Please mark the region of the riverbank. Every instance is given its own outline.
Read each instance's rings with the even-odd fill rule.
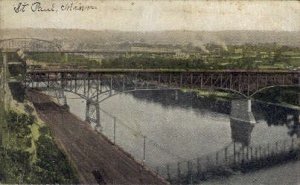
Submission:
[[[271,168],[267,168],[259,170],[254,172],[248,173],[240,173],[236,175],[234,175],[230,177],[221,177],[200,183],[202,185],[241,185],[239,184],[248,185],[252,185],[257,184],[262,185],[272,185],[276,184],[285,185],[299,185],[300,180],[299,173],[300,165],[300,161],[292,161],[287,163],[275,166]]]
[[[299,96],[300,87],[274,87],[261,92],[256,94],[253,98],[252,96],[251,99],[256,102],[265,103],[270,105],[274,105],[288,108],[296,110],[300,110],[300,100],[298,96]],[[238,95],[233,93],[221,90],[214,90],[192,89],[181,89],[182,92],[194,92],[198,95],[197,96],[210,98],[215,100],[222,101],[227,101],[227,102],[232,100],[238,98]],[[239,97],[242,98],[246,98],[244,97]]]
[[[101,134],[97,133],[89,126],[87,122],[82,121],[65,109],[52,102],[50,98],[44,94],[33,91],[29,91],[28,95],[37,110],[38,113],[42,120],[48,124],[54,135],[56,141],[64,150],[68,156],[75,164],[80,176],[81,183],[86,183],[90,184],[94,183],[135,184],[168,184],[168,183],[147,169],[141,164],[135,161],[132,157],[117,146],[113,144]]]

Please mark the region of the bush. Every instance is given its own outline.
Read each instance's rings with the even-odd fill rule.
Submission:
[[[0,162],[1,160],[0,167],[0,184],[1,182],[10,183],[19,183],[21,179],[26,179],[30,172],[30,166],[31,168],[30,161],[30,153],[29,153],[25,151],[12,149],[0,148]]]
[[[8,128],[11,132],[15,132],[19,138],[22,137],[24,137],[30,134],[31,132],[30,128],[28,126],[32,125],[34,122],[34,118],[33,116],[29,116],[25,114],[19,114],[13,111],[9,111],[7,117],[7,124]]]
[[[37,153],[38,159],[36,165],[41,169],[40,174],[41,179],[40,179],[42,183],[52,183],[50,184],[57,183],[73,183],[77,182],[73,169],[71,168],[66,157],[57,147],[50,138],[44,135],[41,135],[38,140],[36,144],[37,144]]]
[[[45,127],[41,127],[40,126],[39,131],[41,135],[49,135],[50,133],[50,132],[49,128],[44,126]]]

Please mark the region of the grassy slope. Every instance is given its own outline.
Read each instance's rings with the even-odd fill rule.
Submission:
[[[18,103],[12,99],[10,89],[4,94],[2,80],[0,80],[1,89],[0,90],[0,169],[0,183],[51,183],[49,184],[58,183],[68,184],[73,183],[78,183],[78,179],[75,170],[68,161],[66,157],[58,148],[55,144],[48,128],[38,117],[31,103],[26,100],[22,103]],[[7,110],[5,110],[4,99],[8,100],[6,104]]]

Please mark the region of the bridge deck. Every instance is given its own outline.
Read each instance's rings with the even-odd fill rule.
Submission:
[[[71,73],[90,73],[107,73],[105,72],[111,73],[115,72],[117,73],[122,72],[126,73],[127,72],[129,73],[134,72],[138,72],[163,73],[181,73],[185,72],[196,73],[261,73],[272,74],[272,73],[276,74],[280,73],[280,74],[284,73],[291,74],[300,74],[300,71],[282,70],[195,70],[175,69],[103,69],[53,69],[49,68],[51,69],[43,69],[27,70],[27,73],[58,73],[62,72]]]
[[[125,152],[107,140],[103,135],[99,134],[92,130],[88,123],[81,120],[53,102],[52,102],[48,96],[35,91],[29,91],[28,96],[33,103],[41,119],[48,124],[59,146],[64,149],[69,158],[74,162],[80,177],[82,183],[92,184],[97,183],[92,173],[93,170],[97,170],[101,173],[102,184],[162,184],[166,184],[168,183],[148,170],[143,166],[137,162]]]

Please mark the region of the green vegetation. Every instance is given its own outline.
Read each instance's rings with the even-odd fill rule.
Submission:
[[[90,60],[85,57],[81,55],[75,55],[69,54],[65,55],[60,53],[32,53],[28,56],[30,60],[36,61],[32,64],[35,65],[41,65],[45,64],[51,67],[51,65],[56,66],[56,65],[60,65],[66,67],[70,66],[72,67],[87,66],[91,68],[94,67],[99,67],[100,65],[100,63],[98,61],[94,60]]]
[[[114,59],[108,59],[103,61],[101,66],[99,67],[106,68],[115,68],[134,69],[209,69],[209,66],[205,65],[204,61],[201,59],[177,59],[165,57],[158,56],[154,58],[145,54],[146,55],[127,57],[121,57]]]
[[[265,44],[253,45],[249,44],[239,45],[230,45],[225,48],[218,45],[210,44],[205,45],[207,51],[205,52],[198,47],[194,46],[177,46],[178,48],[174,49],[174,53],[160,54],[147,52],[147,48],[142,52],[118,54],[106,54],[106,56],[99,54],[95,54],[97,59],[93,59],[86,55],[78,55],[70,54],[66,55],[57,53],[42,53],[30,54],[29,57],[34,60],[36,65],[42,64],[42,63],[51,67],[51,65],[63,65],[72,67],[97,68],[112,68],[135,69],[221,69],[288,69],[290,70],[300,68],[300,48],[296,47],[282,46],[272,43],[270,44]],[[154,44],[151,48],[155,48]]]
[[[53,184],[57,183],[62,184],[71,184],[78,183],[78,179],[76,175],[75,171],[69,162],[66,156],[56,145],[47,126],[37,119],[34,113],[34,109],[25,100],[18,103],[14,101],[8,102],[13,94],[17,97],[24,96],[24,92],[9,83],[9,87],[3,88],[6,83],[1,78],[0,83],[0,184],[5,183],[18,184],[16,183],[37,184]],[[20,60],[16,54],[7,55],[9,61],[15,61]],[[19,71],[15,71],[14,75],[18,75]],[[11,74],[12,70],[10,68],[9,73]],[[16,69],[12,67],[13,71]],[[0,72],[4,72],[1,69]]]
[[[3,139],[0,148],[0,183],[43,183],[52,184],[56,183],[65,184],[78,183],[78,180],[73,169],[69,163],[65,155],[57,147],[53,141],[48,128],[37,123],[37,122],[33,116],[22,113],[18,113],[14,111],[5,112],[2,106],[1,108],[1,123],[2,137]]]

